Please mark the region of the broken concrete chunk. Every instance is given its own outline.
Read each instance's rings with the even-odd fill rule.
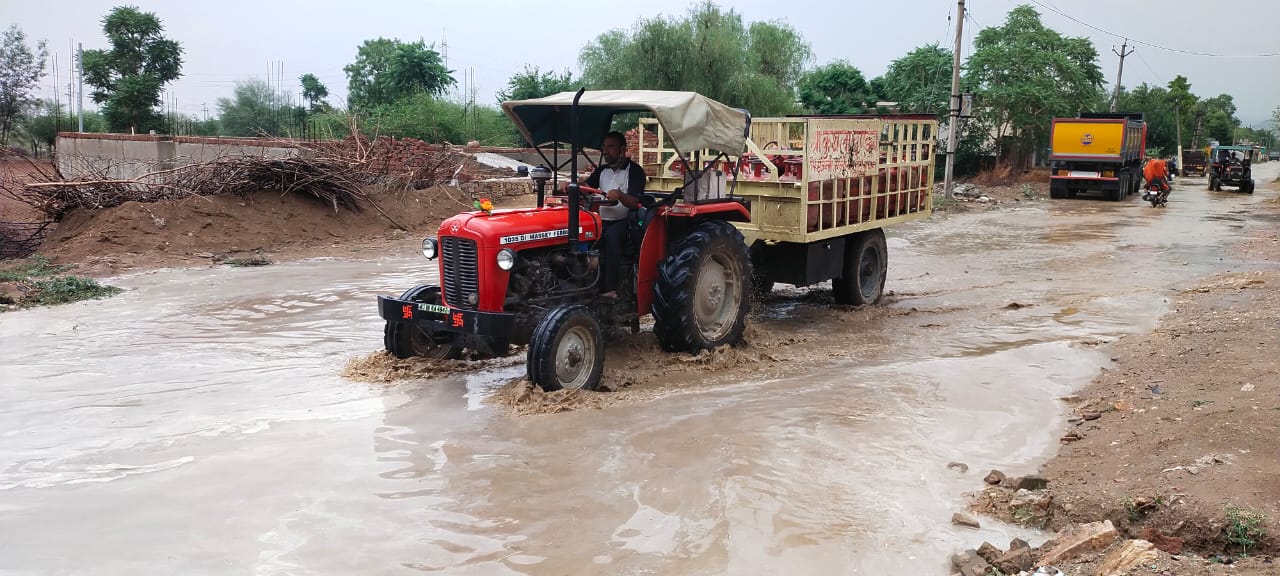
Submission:
[[[997,470],[992,470],[984,479],[985,482],[990,485],[997,485],[1006,479],[1006,475],[1004,473]]]
[[[1016,487],[1018,490],[1042,490],[1046,488],[1048,484],[1048,480],[1042,477],[1034,475],[1028,475],[1020,478]]]
[[[1028,547],[1012,549],[991,562],[1002,574],[1017,574],[1029,570],[1033,564],[1032,550]]]
[[[980,524],[977,519],[967,514],[959,512],[953,513],[952,523],[958,525],[976,529],[980,528]]]
[[[977,551],[978,556],[990,563],[994,563],[995,559],[1002,555],[1003,551],[988,542],[984,541]]]
[[[966,473],[969,467],[965,464],[960,462],[951,462],[946,465],[946,469],[954,470],[960,473]]]
[[[1118,576],[1129,574],[1131,570],[1144,563],[1152,562],[1159,558],[1159,554],[1155,546],[1150,542],[1143,540],[1128,540],[1110,553],[1102,560],[1096,572],[1097,576]]]
[[[1060,563],[1090,552],[1094,552],[1105,549],[1116,541],[1118,537],[1117,531],[1109,519],[1104,521],[1070,526],[1054,537],[1054,545],[1042,555],[1037,566],[1045,566]]]

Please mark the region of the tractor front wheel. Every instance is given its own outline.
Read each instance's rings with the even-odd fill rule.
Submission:
[[[605,355],[602,329],[596,318],[584,306],[566,305],[555,308],[542,319],[535,328],[527,352],[527,373],[529,380],[547,392],[563,389],[597,390],[601,380]]]

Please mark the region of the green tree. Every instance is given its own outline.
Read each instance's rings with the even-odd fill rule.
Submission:
[[[1021,5],[1010,11],[1004,25],[981,30],[974,43],[974,50],[965,65],[968,85],[975,88],[980,107],[979,118],[994,135],[1001,154],[1019,168],[1027,165],[1036,149],[1047,145],[1051,117],[1073,116],[1082,111],[1098,107],[1102,101],[1103,74],[1097,64],[1097,52],[1090,39],[1066,37],[1044,26],[1037,11],[1029,5]]]
[[[1178,145],[1187,147],[1189,140],[1194,136],[1192,127],[1199,98],[1190,91],[1191,85],[1183,75],[1178,75],[1167,84],[1169,99],[1174,112],[1175,124],[1175,130],[1180,130],[1182,141],[1176,143],[1177,137],[1175,131],[1175,146],[1165,153],[1175,153]]]
[[[369,132],[396,137],[412,137],[431,142],[463,143],[475,139],[485,145],[513,145],[516,140],[514,127],[502,112],[493,107],[481,106],[470,106],[437,98],[425,92],[420,92],[401,99],[392,104],[378,107],[364,123]]]
[[[1214,139],[1224,144],[1231,143],[1235,128],[1240,127],[1240,122],[1235,116],[1237,109],[1232,96],[1227,94],[1222,94],[1204,100],[1205,112],[1203,121],[1204,131],[1208,138]]]
[[[497,96],[498,104],[510,100],[524,100],[544,97],[561,92],[570,91],[575,89],[572,73],[567,70],[561,73],[547,72],[541,72],[538,67],[525,64],[523,71],[512,76],[509,80],[506,88],[498,92]]]
[[[875,108],[877,97],[873,92],[860,70],[846,61],[837,61],[818,68],[804,75],[798,85],[799,102],[810,112],[822,114],[855,114],[864,113]]]
[[[64,111],[61,106],[55,106],[52,100],[40,100],[32,105],[31,110],[26,112],[22,124],[22,130],[32,150],[38,158],[41,148],[50,151],[54,149],[59,131],[66,130],[77,123],[75,116]]]
[[[329,96],[329,92],[326,86],[313,74],[307,73],[300,77],[300,81],[302,89],[302,98],[308,102],[308,110],[312,113],[317,113],[325,110],[329,108],[329,103],[324,99]]]
[[[917,48],[891,63],[885,75],[873,81],[880,86],[871,87],[883,99],[898,103],[898,109],[904,112],[933,113],[944,116],[950,111],[948,106],[953,58],[952,52],[934,43]]]
[[[795,111],[794,83],[810,57],[810,48],[793,29],[781,23],[755,23],[747,28],[739,14],[730,9],[725,11],[708,1],[695,5],[686,16],[678,19],[656,18],[637,22],[630,31],[612,30],[600,35],[581,50],[579,57],[584,85],[598,89],[642,89],[695,91],[730,105],[746,108],[759,117]]]
[[[247,136],[274,135],[280,134],[285,118],[279,103],[282,99],[263,81],[255,78],[247,81],[237,82],[232,98],[219,98],[216,103],[219,110],[219,121],[224,135],[232,136]]]
[[[1153,86],[1143,83],[1134,88],[1122,91],[1119,98],[1118,109],[1125,112],[1141,112],[1147,124],[1147,148],[1157,150],[1161,156],[1176,153],[1176,133],[1174,101],[1168,90],[1159,86]],[[1194,118],[1189,124],[1184,118],[1184,139],[1189,142],[1194,136]],[[1187,126],[1191,126],[1193,130],[1187,130]]]
[[[45,39],[36,42],[34,53],[27,45],[25,35],[21,29],[15,24],[6,29],[0,37],[0,144],[7,143],[9,136],[24,112],[32,103],[32,91],[43,76],[47,51]]]
[[[163,119],[154,110],[160,102],[160,93],[165,84],[180,77],[183,51],[179,43],[162,36],[163,26],[155,15],[130,6],[121,6],[113,9],[103,20],[103,30],[111,46],[111,50],[86,50],[83,55],[85,81],[93,87],[92,101],[103,105],[103,113],[111,130],[128,130],[143,131],[162,127]]]
[[[398,99],[421,92],[437,96],[456,83],[449,70],[444,67],[440,54],[420,40],[413,43],[405,43],[398,40],[379,38],[374,40],[367,40],[358,48],[355,62],[344,67],[348,80],[348,103],[350,108],[367,109],[394,102]]]

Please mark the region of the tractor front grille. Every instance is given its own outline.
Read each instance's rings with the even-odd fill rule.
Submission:
[[[469,295],[476,294],[478,299],[479,289],[477,262],[477,250],[475,241],[463,238],[442,236],[440,240],[442,274],[445,299],[448,305],[455,308],[476,309],[478,304],[469,301]]]

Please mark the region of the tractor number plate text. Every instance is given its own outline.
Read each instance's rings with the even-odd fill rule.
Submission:
[[[446,306],[434,304],[418,303],[418,310],[427,312],[431,312],[446,315],[450,313],[450,309]]]

